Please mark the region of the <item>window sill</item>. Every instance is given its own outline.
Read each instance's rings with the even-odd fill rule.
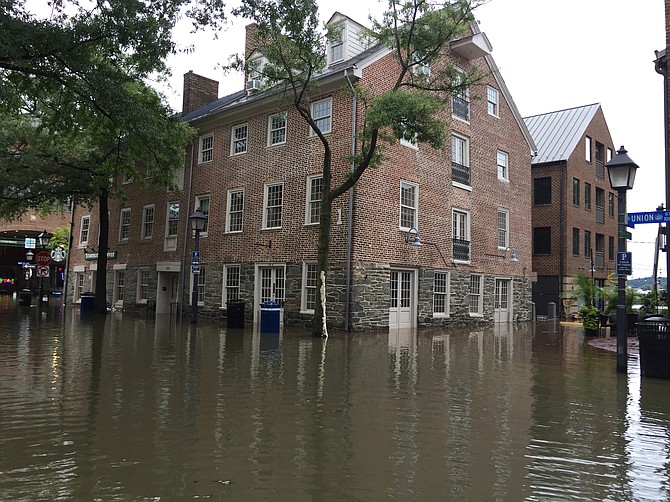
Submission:
[[[483,318],[484,316],[483,314],[477,313],[469,313],[469,317],[474,318]]]
[[[472,192],[472,186],[470,185],[465,185],[457,182],[453,182],[452,180],[452,186],[456,188],[462,189],[467,191]]]

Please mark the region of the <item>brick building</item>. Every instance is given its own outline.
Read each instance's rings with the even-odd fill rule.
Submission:
[[[467,92],[455,96],[442,115],[451,125],[445,150],[402,142],[386,147],[383,165],[367,171],[354,188],[334,202],[327,295],[328,322],[334,327],[353,329],[442,325],[531,319],[531,153],[536,148],[490,54],[491,46],[475,24],[471,35],[453,43],[445,59],[464,69],[473,64],[488,73],[486,78]],[[320,185],[323,146],[294,109],[282,107],[280,96],[262,90],[262,83],[253,75],[246,79],[242,91],[218,98],[218,82],[189,72],[184,77],[183,118],[198,130],[198,137],[187,150],[184,170],[177,175],[182,192],[140,194],[128,179],[126,203],[110,202],[110,245],[108,277],[108,302],[130,309],[155,302],[157,314],[169,312],[177,303],[190,304],[192,287],[198,287],[200,315],[216,318],[226,317],[227,300],[244,299],[247,319],[256,321],[259,303],[271,298],[280,302],[284,324],[307,325],[313,312]],[[351,85],[383,90],[397,69],[394,57],[386,47],[364,47],[358,42],[361,25],[337,12],[330,20],[343,22],[342,38],[328,46],[328,67],[318,78],[319,94],[311,100],[311,113],[328,138],[333,152],[334,183],[341,181],[350,168],[347,159],[364,111],[348,90]],[[97,228],[96,212],[78,207],[74,228],[71,293],[76,303],[83,291],[92,290],[98,272],[93,261]],[[200,275],[191,274],[190,260],[194,242],[187,218],[198,206],[208,215],[207,227],[200,240]],[[246,55],[260,57],[252,51],[248,29]],[[423,245],[415,246],[418,232]]]
[[[617,210],[616,193],[611,189],[605,165],[612,157],[614,151],[612,141],[602,109],[598,103],[524,118],[538,148],[538,155],[532,160],[533,194],[532,224],[533,228],[533,265],[538,278],[533,287],[533,299],[538,314],[548,314],[548,303],[555,303],[558,315],[570,316],[577,313],[579,307],[571,294],[576,276],[579,272],[592,275],[597,285],[604,286],[610,273],[614,271],[617,241]]]

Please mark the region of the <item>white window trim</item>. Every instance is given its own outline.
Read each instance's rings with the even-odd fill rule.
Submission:
[[[238,287],[241,291],[241,273],[242,269],[241,264],[226,264],[223,266],[222,287],[222,308],[227,310],[227,303],[228,299],[227,295],[228,281],[228,273],[229,269],[236,268],[238,269]]]
[[[510,245],[510,213],[509,209],[505,208],[498,208],[496,215],[497,217],[496,219],[498,223],[498,215],[501,213],[505,213],[506,215],[505,243],[502,247],[499,243],[498,245],[498,249],[501,250],[507,249]],[[499,229],[498,224],[496,226],[496,230],[498,233]],[[498,242],[498,236],[496,236],[496,242]]]
[[[177,231],[173,234],[169,234],[170,224],[170,207],[175,204],[179,207],[179,214],[181,211],[181,203],[178,201],[171,201],[166,204],[165,233],[165,238],[177,237],[179,230],[179,221],[180,217],[178,215],[177,220]]]
[[[332,98],[325,98],[327,99],[322,99],[311,103],[310,108],[310,113],[315,122],[318,120],[314,118],[314,107],[320,103],[329,102],[330,111],[329,115],[330,121],[329,119],[330,129],[326,131],[321,131],[323,135],[332,133],[333,125],[333,105]],[[310,126],[310,130],[309,137],[317,137],[316,133]],[[320,117],[319,120],[323,118],[324,117]]]
[[[470,90],[469,86],[465,88],[465,89],[462,95],[455,93],[454,92],[454,96],[458,96],[463,98],[467,102],[468,106],[468,113],[467,120],[455,114],[453,108],[453,96],[451,101],[452,109],[452,117],[462,122],[466,123],[470,123],[471,116],[472,112],[471,107]],[[455,68],[461,78],[465,78],[465,72],[459,68]]]
[[[226,214],[225,233],[242,233],[244,226],[244,208],[246,196],[244,188],[235,188],[227,190]],[[242,192],[242,228],[239,230],[231,230],[231,215],[232,193]]]
[[[211,214],[211,196],[208,194],[204,194],[199,196],[195,196],[195,206],[192,211],[194,211],[201,207],[202,200],[208,200],[209,206],[207,216],[207,230],[200,232],[200,237],[208,237],[209,223],[210,223],[209,218]]]
[[[267,147],[273,147],[280,146],[286,144],[287,140],[287,135],[288,131],[287,126],[288,126],[287,113],[285,112],[275,114],[268,116],[267,137]],[[277,117],[280,116],[284,116],[284,128],[283,126],[284,134],[284,140],[280,142],[272,143],[272,131],[273,133],[272,124],[273,118]],[[279,129],[275,129],[278,131]]]
[[[509,154],[501,150],[496,150],[496,168],[498,180],[502,181],[509,182]],[[505,161],[505,170],[506,176],[500,176],[499,171],[499,167],[500,165],[498,161],[498,157],[501,153],[504,157]]]
[[[142,275],[145,271],[149,275],[149,268],[138,268],[137,273],[136,299],[136,304],[146,304],[148,300],[149,292],[148,288],[150,283],[147,283],[147,298],[142,299],[141,296],[142,283],[141,281]]]
[[[209,134],[204,134],[200,136],[199,141],[198,164],[209,163],[213,161],[214,137],[214,133],[207,133]],[[211,148],[204,150],[203,145],[206,139],[210,139],[211,137],[212,143]],[[210,154],[211,158],[207,160],[202,160],[206,152]]]
[[[155,226],[156,219],[155,204],[148,204],[143,206],[142,215],[142,221],[141,236],[142,240],[151,240],[153,237]],[[151,235],[147,236],[146,233],[146,219],[147,211],[150,207],[153,211],[152,230]]]
[[[323,178],[323,174],[319,173],[314,175],[308,175],[306,183],[306,191],[305,202],[306,200],[305,209],[305,225],[318,225],[319,221],[315,222],[311,222],[310,219],[311,213],[310,208],[312,201],[311,184],[313,180],[319,178]],[[323,198],[323,190],[321,196]],[[320,197],[319,202],[320,205],[321,199]]]
[[[457,213],[466,215],[465,226],[465,235],[461,236],[461,240],[470,241],[470,258],[467,260],[456,259],[456,258],[452,256],[454,263],[471,263],[472,257],[472,251],[471,228],[471,215],[470,211],[465,209],[459,208],[452,208],[452,227],[453,225],[453,219],[454,213]],[[456,237],[454,228],[452,228],[452,239],[455,239]]]
[[[316,262],[307,261],[303,263],[302,269],[301,292],[301,303],[300,312],[306,314],[313,314],[315,309],[307,309],[307,279],[308,269],[309,265],[316,265]]]
[[[445,312],[435,312],[435,280],[433,280],[433,318],[446,318],[450,317],[451,279],[451,273],[446,270],[435,270],[435,274],[446,274],[446,295]]]
[[[196,275],[198,276],[198,282],[201,275],[205,275],[206,277],[206,267],[201,265],[199,274],[194,274],[191,271],[190,278],[190,285],[189,296],[188,300],[190,305],[192,305],[193,288],[197,286],[195,280],[194,280]],[[197,306],[203,306],[205,303],[204,299],[200,300],[198,296]],[[206,295],[206,290],[207,280],[205,276],[205,297]],[[205,270],[204,274],[201,271]]]
[[[487,86],[487,113],[491,116],[499,118],[500,114],[500,92],[495,88],[491,86]],[[494,103],[495,107],[496,113],[491,113],[489,110],[489,103]],[[489,99],[489,89],[495,93],[495,102]]]
[[[84,215],[81,218],[80,225],[79,247],[85,247],[88,243],[90,235],[90,221],[91,223],[90,215]],[[83,241],[83,236],[84,220],[87,220],[86,237]]]
[[[399,215],[398,213],[399,221],[399,230],[404,231],[408,231],[412,228],[418,228],[419,197],[419,186],[418,184],[402,180],[401,180],[400,184],[399,199]],[[412,226],[408,227],[402,226],[402,208],[410,206],[403,206],[402,199],[402,191],[405,186],[414,188],[414,207],[412,208],[414,211],[414,220]]]
[[[340,37],[337,41],[340,43],[333,43],[333,39],[328,41],[328,64],[330,65],[338,63],[343,61],[346,59],[347,43],[347,23],[342,22],[341,24]],[[333,58],[333,48],[339,45],[342,46],[342,55],[340,58],[336,59]]]
[[[283,182],[274,182],[270,183],[266,183],[264,187],[263,212],[262,225],[262,229],[273,230],[281,229],[284,223],[283,218],[284,194],[285,196],[284,186]],[[282,189],[282,195],[281,210],[282,216],[280,225],[276,227],[268,227],[267,217],[269,189],[269,187],[281,185]]]
[[[124,299],[118,299],[119,274],[124,276],[124,286],[123,284],[124,297],[125,299],[126,292],[126,269],[118,269],[114,271],[114,285],[113,296],[114,300],[113,303],[118,306],[123,306]]]
[[[466,185],[452,180],[452,186],[453,186],[467,190],[472,192],[472,171],[470,163],[470,138],[466,136],[453,132],[452,131],[451,138],[456,138],[461,140],[465,143],[463,165],[467,167],[470,171],[470,185]],[[450,146],[450,154],[453,162],[453,143]]]
[[[248,123],[242,123],[231,126],[230,143],[230,157],[246,154],[248,152],[249,140],[249,127]],[[235,131],[241,127],[246,127],[245,146],[244,151],[235,152]]]
[[[484,317],[483,307],[484,287],[484,274],[471,274],[469,281],[471,281],[471,277],[475,276],[479,278],[479,290],[478,301],[477,312],[470,312],[470,291],[468,294],[468,312],[470,317]],[[468,282],[468,291],[470,288],[470,282]]]
[[[124,208],[120,210],[119,222],[118,237],[118,242],[125,242],[129,241],[130,236],[132,212],[131,213],[131,208]],[[122,237],[123,221],[123,217],[126,212],[129,216],[128,223],[128,237]]]

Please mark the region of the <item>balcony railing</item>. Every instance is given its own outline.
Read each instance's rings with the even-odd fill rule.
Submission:
[[[596,223],[600,224],[604,224],[605,220],[604,206],[598,206],[596,205],[595,207]]]
[[[465,185],[470,186],[470,167],[452,161],[452,181],[458,183]]]
[[[465,261],[470,261],[470,241],[466,240],[458,239],[454,238],[452,246],[452,255],[454,260]]]
[[[602,160],[600,160],[596,159],[595,168],[595,173],[598,178],[604,178],[604,164]]]
[[[453,109],[452,111],[453,115],[464,120],[469,121],[469,101],[462,97],[463,96],[453,95],[452,104]]]

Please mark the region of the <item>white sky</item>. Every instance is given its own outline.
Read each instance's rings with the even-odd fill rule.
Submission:
[[[623,144],[629,155],[639,166],[634,189],[628,193],[628,212],[654,211],[665,199],[663,119],[663,79],[654,69],[655,50],[665,49],[665,19],[663,0],[505,0],[491,0],[474,14],[493,46],[493,56],[520,112],[524,117],[594,103],[601,103],[616,150]],[[170,58],[169,64],[172,69],[171,90],[165,91],[174,109],[180,111],[183,74],[190,70],[220,82],[219,96],[242,89],[243,79],[239,74],[225,75],[216,67],[227,63],[230,54],[243,52],[245,20],[236,21],[214,41],[211,34],[200,34],[196,37],[185,34],[178,40],[185,45],[195,43],[195,51]],[[633,278],[649,276],[653,274],[654,244],[658,227],[651,223],[631,229],[633,237],[627,247],[633,254]],[[385,4],[374,1],[320,0],[321,18],[325,22],[336,10],[365,25],[369,14],[381,12]],[[666,276],[665,255],[660,254],[659,276]]]

